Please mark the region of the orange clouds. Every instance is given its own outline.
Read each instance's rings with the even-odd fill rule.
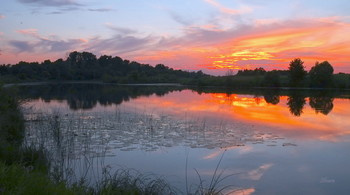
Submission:
[[[205,25],[194,27],[187,27],[184,29],[185,35],[165,43],[166,50],[159,48],[158,51],[151,51],[145,52],[144,56],[137,57],[145,62],[160,61],[167,63],[174,64],[174,60],[191,66],[195,65],[199,68],[216,69],[238,69],[262,67],[268,70],[277,69],[286,69],[291,59],[298,57],[304,60],[308,70],[317,61],[328,60],[335,68],[335,72],[342,71],[348,72],[345,65],[350,65],[350,60],[348,56],[350,52],[350,38],[345,35],[350,34],[350,25],[341,21],[337,18],[321,18],[313,19],[283,21],[276,19],[260,19],[250,25],[243,25],[228,29],[223,29],[213,25]],[[179,59],[186,59],[187,61],[179,61]],[[209,1],[214,6],[215,2]]]
[[[232,21],[235,13],[249,12],[249,8],[233,9],[227,8],[213,0],[203,0],[223,12],[219,17],[210,22],[183,26],[179,35],[139,35],[135,30],[106,25],[117,34],[110,38],[91,37],[86,38],[64,39],[54,35],[42,36],[37,29],[27,29],[15,30],[20,34],[26,36],[24,40],[8,40],[5,36],[4,40],[8,56],[17,56],[0,59],[2,63],[11,63],[22,60],[29,61],[34,58],[27,56],[36,56],[35,61],[41,61],[47,58],[55,60],[55,56],[63,57],[64,54],[73,50],[93,52],[97,55],[116,55],[124,58],[154,65],[161,63],[176,69],[194,70],[207,69],[206,73],[226,74],[227,69],[251,69],[262,67],[268,70],[277,69],[287,69],[289,62],[294,58],[300,58],[305,61],[306,68],[310,69],[316,61],[328,61],[334,66],[335,72],[350,72],[350,59],[348,55],[350,51],[350,38],[346,35],[350,34],[350,24],[340,17],[296,19],[287,21],[272,18],[264,19],[257,19],[247,23],[239,22],[227,26],[225,21]]]
[[[17,30],[16,32],[21,34],[36,35],[37,35],[38,30],[36,29],[24,29],[20,30]]]
[[[348,25],[344,25],[341,23],[317,23],[312,21],[307,23],[301,23],[300,25],[288,26],[284,25],[283,28],[278,28],[279,24],[271,29],[263,31],[259,31],[254,34],[238,37],[231,40],[226,43],[217,46],[222,51],[219,55],[214,55],[210,58],[219,60],[215,60],[211,62],[212,66],[220,68],[221,67],[233,68],[236,69],[238,65],[249,65],[252,61],[267,60],[271,61],[271,63],[283,64],[284,63],[287,68],[288,63],[292,58],[299,57],[303,58],[307,62],[313,63],[318,60],[329,60],[336,66],[342,61],[346,61],[348,57],[346,53],[350,53],[350,39],[343,35],[350,33],[350,29]],[[272,69],[276,67],[264,67],[268,69]],[[263,66],[266,64],[260,64]]]

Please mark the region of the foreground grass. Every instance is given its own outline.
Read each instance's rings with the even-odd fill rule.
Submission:
[[[0,161],[0,194],[9,195],[31,194],[40,195],[48,194],[77,195],[89,194],[94,195],[96,194],[101,195],[112,195],[116,194],[125,195],[154,194],[154,195],[161,194],[177,194],[163,179],[155,179],[139,174],[135,176],[128,170],[119,170],[113,176],[107,177],[95,188],[90,187],[83,184],[74,184],[71,186],[67,186],[66,182],[55,183],[49,178],[47,174],[41,171],[29,168],[17,163],[8,165]]]
[[[66,187],[64,183],[60,183],[56,184],[49,179],[46,174],[40,171],[35,170],[31,170],[19,164],[15,164],[7,165],[0,161],[0,194],[8,195],[19,194],[39,194],[37,195],[46,194],[83,194],[81,189],[79,193],[79,191],[74,189],[70,189]]]

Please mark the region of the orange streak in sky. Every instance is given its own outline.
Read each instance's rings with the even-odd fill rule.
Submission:
[[[311,27],[302,27],[287,29],[276,30],[271,32],[262,33],[254,35],[240,37],[232,40],[225,44],[219,45],[218,46],[223,53],[211,56],[212,59],[221,59],[219,60],[213,60],[211,64],[215,67],[220,68],[224,67],[228,68],[237,67],[238,62],[248,64],[252,61],[269,60],[281,63],[285,63],[286,68],[288,66],[288,62],[293,58],[298,57],[315,62],[317,60],[331,60],[335,62],[340,61],[349,61],[348,57],[345,53],[350,53],[350,39],[345,37],[344,34],[350,34],[350,27],[338,24],[323,24],[323,25]],[[291,56],[294,52],[295,56]]]
[[[321,19],[310,19],[306,21],[292,21],[291,24],[278,22],[278,20],[270,20],[273,22],[265,22],[266,24],[259,22],[253,26],[254,31],[249,32],[245,35],[235,35],[220,42],[214,43],[207,40],[197,40],[192,43],[190,41],[185,44],[181,44],[181,39],[171,50],[150,51],[150,53],[137,58],[143,60],[154,60],[165,61],[178,60],[186,56],[188,57],[187,61],[181,61],[181,63],[190,64],[195,64],[199,67],[203,67],[209,69],[239,69],[263,67],[268,70],[275,69],[287,69],[289,62],[294,58],[300,58],[305,61],[308,70],[318,61],[328,60],[335,68],[337,73],[337,67],[343,67],[350,64],[349,56],[350,50],[350,38],[346,35],[350,34],[350,26],[349,24],[336,21],[335,18],[325,18]],[[212,26],[197,27],[210,32],[215,32],[219,31],[216,26]],[[189,28],[186,32],[190,31],[189,35],[195,37],[197,32]]]

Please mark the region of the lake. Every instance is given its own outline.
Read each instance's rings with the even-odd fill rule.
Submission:
[[[349,91],[283,90],[250,90],[228,91],[221,89],[205,88],[200,89],[177,86],[124,86],[101,84],[49,84],[18,86],[18,93],[22,102],[26,123],[26,131],[25,144],[45,148],[58,177],[74,182],[83,176],[91,185],[102,178],[103,173],[112,173],[120,169],[138,170],[136,172],[163,178],[180,193],[193,192],[199,184],[208,185],[213,177],[218,176],[223,179],[218,185],[225,188],[226,194],[348,194],[350,190],[349,180],[350,174],[350,95]]]

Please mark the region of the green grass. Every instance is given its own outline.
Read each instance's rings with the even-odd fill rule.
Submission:
[[[15,164],[7,165],[0,161],[0,193],[6,195],[6,194],[10,195],[21,194],[34,194],[38,195],[45,194],[83,194],[68,188],[67,188],[64,183],[60,183],[56,184],[49,179],[46,174],[40,171],[30,169],[23,166],[19,164]]]
[[[104,173],[105,178],[99,183],[95,194],[107,195],[112,194],[155,194],[153,195],[162,194],[177,194],[177,191],[168,184],[166,180],[160,177],[153,175],[146,175],[142,174],[135,170],[129,169],[118,169],[115,173],[111,175],[107,169]]]

